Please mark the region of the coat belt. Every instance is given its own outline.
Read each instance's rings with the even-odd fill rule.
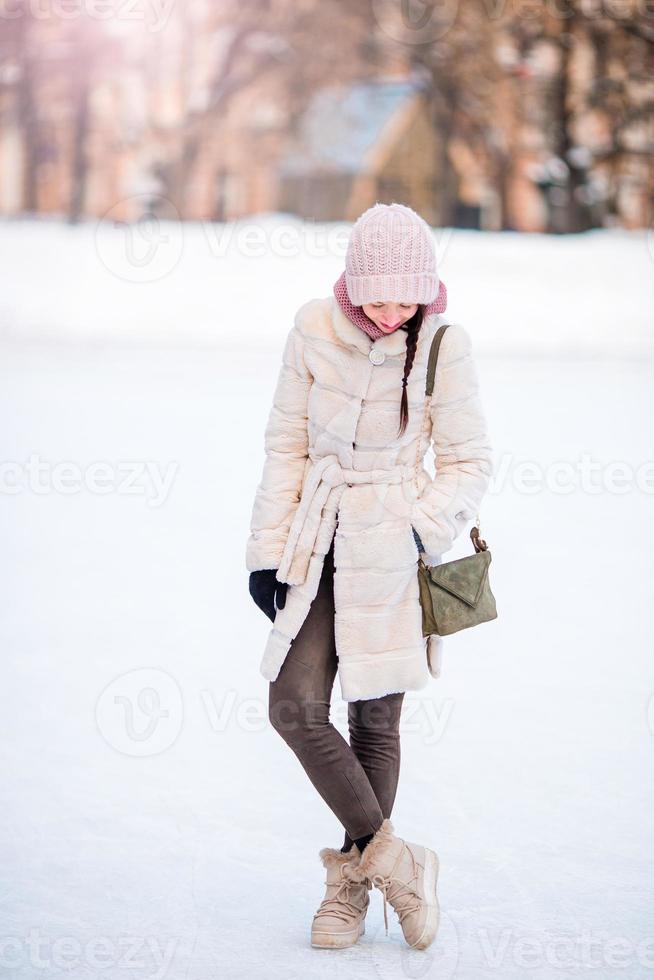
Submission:
[[[336,490],[339,499],[346,486],[365,484],[396,484],[412,480],[415,468],[409,464],[397,464],[391,467],[360,470],[342,466],[335,454],[329,454],[315,461],[306,478],[302,489],[301,498],[293,518],[276,578],[280,581],[299,585],[305,582],[322,516],[323,509],[331,493]]]

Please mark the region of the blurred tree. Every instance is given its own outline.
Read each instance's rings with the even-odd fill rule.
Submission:
[[[95,84],[110,75],[112,66],[119,61],[120,44],[117,39],[107,36],[101,22],[85,15],[80,15],[69,23],[63,23],[61,29],[60,63],[58,67],[65,70],[69,85],[67,100],[71,111],[71,183],[68,212],[68,218],[73,223],[78,221],[84,214],[90,163],[88,152],[93,122],[90,107],[90,100]]]
[[[654,155],[654,31],[649,14],[634,0],[629,0],[617,7],[591,5],[581,0],[559,0],[554,7],[535,8],[527,18],[514,11],[506,20],[506,30],[525,58],[549,48],[555,56],[542,87],[542,110],[536,122],[545,139],[547,153],[552,155],[541,170],[538,181],[547,199],[547,232],[580,232],[603,222],[605,216],[619,213],[618,197],[629,157],[643,158],[651,178]]]
[[[39,153],[39,135],[35,96],[35,90],[40,64],[34,36],[34,16],[29,0],[17,0],[13,4],[6,0],[1,0],[0,11],[3,27],[0,37],[0,124],[5,130],[18,132],[20,141],[22,185],[21,190],[22,208],[30,212],[38,210],[37,189],[37,164]]]
[[[494,5],[485,0],[348,0],[222,0],[190,0],[171,6],[166,20],[155,28],[94,16],[82,6],[70,17],[55,9],[37,13],[32,0],[0,0],[0,123],[5,137],[0,143],[0,209],[66,213],[72,221],[119,206],[129,216],[131,188],[158,186],[150,206],[184,217],[226,218],[258,205],[274,206],[275,167],[318,89],[373,79],[417,78],[421,81],[437,140],[433,170],[431,219],[436,223],[569,232],[617,221],[633,226],[650,220],[654,161],[654,26],[640,0],[598,7],[585,0],[558,0],[555,5]]]
[[[284,114],[288,135],[292,134],[303,112],[315,91],[333,78],[344,83],[374,70],[363,58],[371,17],[369,0],[336,1],[328,7],[315,0],[232,0],[217,7],[179,7],[184,26],[188,59],[192,58],[193,40],[199,36],[212,37],[215,42],[209,77],[201,97],[183,80],[182,86],[188,94],[181,124],[179,151],[163,167],[166,192],[182,215],[187,213],[187,185],[210,129],[214,139],[221,132],[232,104],[252,86],[259,88],[267,79]],[[223,165],[216,161],[217,180]],[[181,70],[186,73],[186,59]]]

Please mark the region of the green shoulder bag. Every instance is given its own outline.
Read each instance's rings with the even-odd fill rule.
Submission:
[[[480,536],[479,518],[471,529],[470,535],[475,554],[429,567],[420,556],[418,563],[418,573],[420,600],[422,611],[422,632],[425,637],[432,634],[447,635],[497,618],[495,599],[490,587],[489,572],[491,553],[486,543]],[[429,411],[429,404],[434,385],[435,373],[440,342],[448,324],[439,327],[434,336],[429,355],[425,396],[425,413]]]

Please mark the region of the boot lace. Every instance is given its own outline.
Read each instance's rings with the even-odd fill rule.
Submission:
[[[314,919],[324,915],[333,915],[346,922],[349,922],[360,915],[363,909],[363,905],[358,905],[352,901],[351,889],[357,886],[345,879],[343,880],[332,897],[323,899],[318,909],[315,914]]]
[[[408,915],[421,909],[423,902],[422,896],[411,883],[415,881],[417,885],[419,871],[415,858],[412,852],[408,850],[412,860],[413,873],[407,881],[396,877],[392,874],[385,876],[378,874],[372,875],[369,880],[382,892],[384,921],[386,933],[388,935],[387,900],[391,902],[397,914],[401,926]]]

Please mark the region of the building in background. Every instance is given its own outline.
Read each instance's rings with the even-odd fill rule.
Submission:
[[[342,86],[331,86],[317,92],[301,118],[298,135],[279,161],[279,209],[317,220],[353,220],[376,201],[407,201],[431,223],[436,220],[439,183],[437,137],[430,120],[429,109],[423,86],[409,78],[383,78]]]

